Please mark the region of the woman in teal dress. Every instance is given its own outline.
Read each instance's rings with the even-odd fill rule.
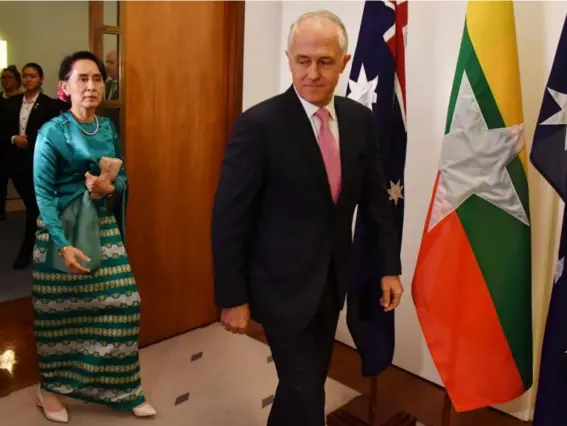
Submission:
[[[49,420],[64,423],[68,422],[68,413],[57,394],[110,406],[118,410],[131,410],[135,416],[153,416],[157,412],[145,399],[141,384],[138,345],[140,314],[140,298],[124,246],[124,215],[114,216],[110,203],[124,205],[127,182],[123,166],[113,183],[103,174],[97,175],[100,157],[121,158],[119,139],[114,126],[109,119],[94,115],[104,96],[106,73],[103,63],[91,52],[78,52],[62,60],[59,76],[63,88],[71,103],[71,109],[45,124],[39,132],[34,155],[34,183],[40,214],[34,252],[34,284],[32,293],[35,317],[34,327],[39,361],[40,381],[38,403]],[[80,241],[77,235],[88,235],[98,261],[90,271],[92,259],[71,242]],[[74,222],[71,227],[64,212],[76,207],[84,209],[81,218],[70,215]]]

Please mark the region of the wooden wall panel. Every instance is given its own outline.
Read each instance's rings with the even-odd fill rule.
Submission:
[[[148,344],[214,321],[219,317],[213,298],[212,255],[210,241],[210,223],[213,199],[217,184],[228,131],[237,112],[241,88],[243,2],[160,2],[125,2],[121,4],[124,17],[122,22],[125,94],[125,146],[126,166],[130,184],[127,233],[127,247],[142,298],[142,344]],[[242,39],[235,43],[234,33]]]

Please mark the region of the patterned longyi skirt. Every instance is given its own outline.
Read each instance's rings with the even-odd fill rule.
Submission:
[[[38,352],[41,387],[50,392],[86,401],[107,405],[119,410],[129,410],[143,403],[145,399],[141,385],[138,343],[140,316],[140,298],[115,216],[104,206],[98,206],[102,255],[101,268],[91,275],[68,274],[50,268],[45,262],[47,250],[50,244],[50,237],[43,221],[39,218],[34,253],[34,264],[32,297],[35,317],[34,330]]]

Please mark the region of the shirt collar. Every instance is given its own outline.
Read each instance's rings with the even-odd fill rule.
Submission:
[[[31,102],[28,102],[26,99],[26,98],[25,94],[24,94],[22,103],[23,102],[25,104],[34,104],[37,100],[39,96],[40,93],[38,92],[34,97]]]
[[[318,106],[308,102],[300,96],[297,90],[294,85],[294,90],[300,101],[305,111],[309,118],[310,118],[321,108]],[[334,95],[330,102],[324,107],[329,113],[330,119],[336,120],[336,115],[334,101]]]

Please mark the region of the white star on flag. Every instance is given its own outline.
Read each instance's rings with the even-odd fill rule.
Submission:
[[[428,227],[429,231],[445,217],[455,210],[470,197],[475,194],[529,226],[529,220],[506,167],[511,160],[516,157],[524,144],[523,124],[500,128],[489,129],[484,119],[467,75],[464,73],[462,79],[450,131],[444,137],[439,169],[440,177]]]
[[[377,97],[376,90],[378,83],[378,75],[370,81],[368,81],[364,67],[362,63],[358,79],[358,81],[349,80],[349,86],[351,91],[347,97],[360,103],[372,110],[372,104],[377,103]]]
[[[403,186],[400,181],[399,179],[396,183],[390,181],[390,187],[387,191],[389,195],[389,199],[390,201],[394,201],[394,204],[397,205],[399,200],[404,198],[402,194]]]
[[[541,125],[567,125],[567,95],[550,88],[547,89],[555,101],[557,105],[562,109],[542,122]],[[566,128],[565,139],[565,150],[567,150],[567,130]]]

